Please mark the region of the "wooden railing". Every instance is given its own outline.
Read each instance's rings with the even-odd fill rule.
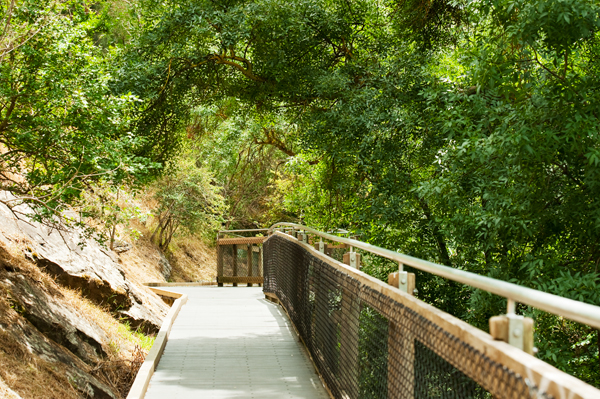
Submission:
[[[234,230],[224,231],[220,231],[217,237],[217,282],[220,287],[226,284],[231,284],[236,287],[239,284],[245,284],[248,286],[255,284],[262,285],[264,280],[263,276],[262,253],[262,244],[267,237],[263,236],[259,236],[245,237],[241,236],[233,237],[220,237],[228,235],[236,235],[237,232],[253,234],[267,230],[256,229],[240,231]]]

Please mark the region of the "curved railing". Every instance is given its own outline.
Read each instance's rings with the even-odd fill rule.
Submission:
[[[270,227],[269,234],[276,229],[287,227],[306,232],[330,241],[342,243],[369,252],[414,268],[423,271],[504,297],[508,300],[508,306],[507,313],[514,313],[515,303],[522,303],[559,316],[600,329],[600,307],[525,287],[515,284],[427,261],[356,240],[321,232],[315,229],[295,223],[280,222]]]

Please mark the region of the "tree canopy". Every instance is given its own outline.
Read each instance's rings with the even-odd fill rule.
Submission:
[[[178,223],[212,228],[222,219],[225,227],[263,227],[281,219],[298,220],[317,228],[346,228],[368,243],[600,306],[600,206],[600,31],[600,4],[591,0],[220,0],[142,0],[130,3],[106,1],[92,7],[75,2],[17,0],[3,5],[5,31],[0,38],[0,182],[3,188],[34,202],[47,211],[73,202],[100,180],[110,185],[161,178],[159,219],[178,206]],[[536,316],[538,356],[599,387],[599,332],[523,306],[518,311]],[[504,313],[504,300],[417,271],[418,297],[485,330],[489,316]],[[366,258],[365,271],[384,280],[397,265]]]
[[[109,87],[116,69],[117,48],[98,46],[93,39],[102,24],[102,15],[91,10],[88,5],[78,2],[50,0],[2,2],[2,20],[3,32],[0,38],[0,188],[16,196],[2,201],[18,212],[16,205],[25,201],[33,205],[39,219],[51,222],[67,205],[79,202],[82,193],[98,182],[110,184],[144,182],[157,173],[171,144],[152,142],[142,134],[133,133],[132,119],[140,100],[129,92],[115,94]]]
[[[598,273],[600,228],[599,185],[599,41],[600,8],[596,2],[584,0],[486,0],[481,2],[408,0],[385,1],[259,0],[189,1],[142,1],[143,25],[133,47],[124,57],[119,88],[146,100],[138,128],[150,128],[160,135],[190,122],[197,107],[235,101],[237,109],[226,117],[247,121],[235,129],[248,141],[277,149],[285,171],[269,178],[282,199],[283,215],[294,215],[312,226],[349,228],[365,240],[423,258],[600,305]],[[580,325],[556,331],[538,331],[540,356],[594,383],[600,382],[597,365],[598,346],[589,339],[594,332]],[[417,276],[420,297],[485,329],[488,317],[502,312],[502,300],[428,276]],[[372,264],[369,270],[383,279],[394,265]],[[557,347],[573,354],[556,359]],[[540,316],[541,323],[557,323],[556,319]]]

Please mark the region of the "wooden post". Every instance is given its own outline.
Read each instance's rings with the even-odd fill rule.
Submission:
[[[359,270],[360,270],[361,255],[359,253],[353,252],[348,252],[343,255],[343,263],[347,265],[351,266]]]
[[[323,252],[321,253],[326,253],[328,245],[328,244],[325,243],[321,241],[313,244],[314,248],[318,251]]]
[[[491,317],[489,320],[490,335],[496,340],[500,340],[509,343],[510,339],[509,334],[509,316],[505,315]],[[516,338],[522,337],[522,350],[527,353],[533,355],[534,346],[533,345],[533,328],[534,322],[532,318],[522,317],[522,330]]]
[[[415,379],[415,357],[415,350],[414,346],[415,338],[414,333],[398,324],[390,320],[388,331],[388,372],[387,376],[388,392],[399,392],[399,396],[394,396],[393,399],[414,399]],[[400,316],[401,319],[408,316],[405,308]]]
[[[263,247],[261,244],[258,248],[258,253],[259,251],[258,258],[258,275],[259,277],[263,277]],[[257,285],[260,287],[263,285],[260,283]]]
[[[237,262],[238,260],[237,245],[235,244],[232,245],[233,255],[233,259],[232,263],[233,269],[233,277],[237,277],[238,275],[238,264]],[[237,287],[237,282],[233,282],[233,286],[236,287]]]
[[[358,358],[359,332],[360,302],[357,294],[351,292],[351,288],[349,289],[344,288],[342,292],[342,317],[340,323],[340,364],[342,380],[342,384],[341,388],[344,392],[343,398],[353,399],[357,399],[359,394],[359,388],[358,384],[359,376],[359,362]]]
[[[223,284],[220,280],[223,276],[223,261],[224,253],[223,246],[218,243],[217,244],[217,278],[218,286],[222,288]]]
[[[388,284],[398,288],[407,293],[414,296],[415,284],[415,273],[399,272],[395,272],[388,275]]]
[[[252,267],[253,269],[253,248],[252,250],[253,245],[248,243],[247,248],[247,270],[248,270],[247,274],[248,278],[253,276],[253,272]],[[247,287],[252,287],[253,284],[251,282],[247,283]]]

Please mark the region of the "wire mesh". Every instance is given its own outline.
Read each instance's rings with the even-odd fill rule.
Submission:
[[[327,263],[294,241],[273,234],[264,244],[264,291],[276,295],[290,317],[333,398],[366,399],[394,398],[479,399],[548,398],[529,381],[494,361],[467,343],[449,333],[421,315]]]

